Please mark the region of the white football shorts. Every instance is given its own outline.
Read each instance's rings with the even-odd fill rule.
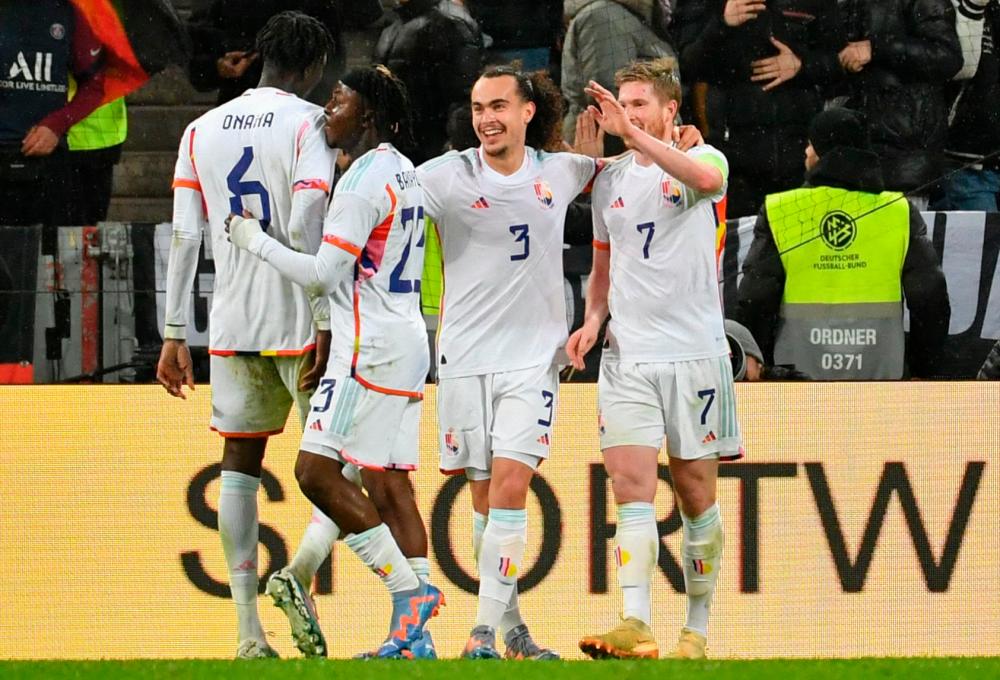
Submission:
[[[742,456],[741,438],[737,415],[731,365],[728,356],[678,362],[646,363],[623,362],[607,358],[602,359],[598,384],[599,400],[599,430],[602,450],[615,446],[636,445],[660,449],[665,440],[668,456],[688,460],[714,456],[724,459],[736,459]]]
[[[438,381],[437,402],[439,426],[440,468],[447,475],[465,471],[470,480],[488,479],[494,454],[513,459],[535,468],[548,457],[557,406],[558,386],[558,366],[543,365],[515,371],[445,379]]]
[[[324,377],[312,397],[300,448],[305,451],[373,470],[416,470],[419,462],[419,430],[422,400],[413,397],[384,393],[365,387],[350,376],[337,377]]]
[[[278,434],[283,431],[292,404],[297,405],[301,423],[309,405],[309,393],[297,391],[299,372],[311,359],[311,353],[294,356],[235,355],[231,356],[211,355],[210,360],[210,379],[212,391],[212,407],[211,428],[224,437],[244,438],[263,437]]]

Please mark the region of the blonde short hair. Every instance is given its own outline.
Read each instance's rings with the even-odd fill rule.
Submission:
[[[655,93],[664,103],[673,100],[681,104],[681,89],[677,61],[671,57],[663,57],[658,59],[643,61],[635,61],[617,71],[615,75],[615,85],[620,88],[622,84],[629,82],[646,82],[651,84]]]

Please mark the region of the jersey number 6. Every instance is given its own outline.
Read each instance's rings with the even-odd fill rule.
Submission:
[[[226,177],[227,186],[232,195],[230,197],[230,207],[231,213],[242,216],[244,208],[242,200],[243,196],[255,195],[259,196],[263,214],[258,218],[262,228],[266,233],[270,223],[271,213],[269,193],[261,182],[255,180],[245,181],[241,180],[251,165],[254,158],[254,152],[252,146],[245,146],[243,150],[242,156]]]

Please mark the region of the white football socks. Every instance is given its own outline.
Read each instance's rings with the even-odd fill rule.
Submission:
[[[429,580],[430,567],[428,558],[424,557],[412,557],[407,558],[407,562],[410,566],[414,574],[421,580],[425,582]]]
[[[358,534],[348,534],[343,541],[356,553],[363,563],[378,575],[392,594],[414,590],[420,586],[419,579],[400,550],[387,525],[383,523]]]
[[[248,639],[264,640],[264,633],[259,619],[257,607],[258,575],[257,571],[259,527],[256,495],[260,484],[260,479],[239,472],[222,470],[218,518],[219,531],[228,568],[231,593],[237,610],[239,642]]]
[[[651,626],[651,573],[657,562],[660,544],[653,503],[633,502],[618,505],[614,555],[617,565],[618,581],[623,593],[623,616],[636,618]]]
[[[525,625],[519,609],[518,592],[516,582],[509,601],[500,623],[500,629],[505,633],[521,625]],[[482,540],[487,524],[488,517],[474,511],[473,516],[472,535],[473,555],[478,563]]]
[[[340,535],[339,527],[319,509],[313,505],[313,513],[301,539],[297,550],[289,565],[289,569],[304,590],[309,591],[314,577],[320,566],[330,553],[335,542]]]
[[[716,503],[699,516],[692,519],[682,515],[683,527],[682,551],[683,569],[687,594],[687,618],[685,627],[707,637],[707,629],[711,603],[718,577],[724,541],[720,512]]]
[[[486,527],[483,534],[478,563],[480,579],[479,602],[476,625],[487,625],[494,629],[498,628],[514,593],[525,549],[527,534],[527,510],[491,509]]]

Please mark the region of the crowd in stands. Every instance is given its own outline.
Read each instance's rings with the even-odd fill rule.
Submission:
[[[1000,107],[996,106],[1000,73],[993,37],[1000,25],[1000,0],[402,0],[205,0],[195,3],[186,24],[194,53],[186,71],[196,90],[217,91],[219,104],[255,85],[261,72],[253,38],[271,15],[293,8],[318,18],[328,28],[337,48],[322,89],[328,92],[346,66],[345,31],[362,29],[374,37],[371,61],[385,64],[407,84],[415,124],[414,147],[405,150],[416,164],[440,153],[448,145],[475,143],[454,121],[465,121],[468,90],[485,65],[515,61],[525,70],[546,70],[561,88],[566,105],[563,132],[567,147],[575,142],[577,117],[589,102],[582,89],[589,79],[614,88],[614,73],[633,60],[673,56],[683,88],[682,121],[697,126],[707,142],[722,150],[729,162],[728,217],[753,216],[765,207],[765,197],[802,186],[811,122],[826,108],[846,109],[857,114],[856,138],[836,140],[837,146],[862,149],[879,174],[878,190],[903,192],[914,209],[997,211]],[[0,4],[0,99],[7,114],[0,123],[0,224],[96,222],[107,215],[112,169],[124,140],[124,102],[99,107],[102,70],[100,50],[68,0]],[[36,53],[51,55],[43,70],[52,87],[16,89],[16,81],[39,81]],[[20,200],[28,190],[41,197],[75,191],[76,200]],[[607,156],[622,151],[619,140],[606,138],[600,151]],[[88,206],[82,214],[56,208]],[[768,355],[773,338],[759,338]],[[753,329],[760,317],[741,319]]]

